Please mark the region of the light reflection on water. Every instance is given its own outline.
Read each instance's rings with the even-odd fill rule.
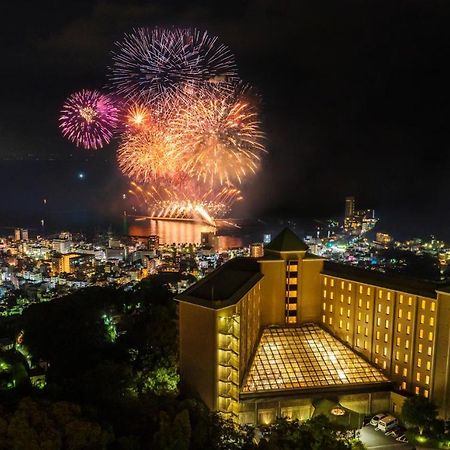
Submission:
[[[201,232],[215,232],[215,227],[200,223],[184,221],[155,220],[151,219],[130,219],[128,230],[128,234],[132,236],[140,236],[159,235],[160,243],[164,244],[201,243]]]

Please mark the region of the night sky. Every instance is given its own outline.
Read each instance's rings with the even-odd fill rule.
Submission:
[[[440,237],[450,239],[450,26],[450,2],[426,0],[363,0],[305,1],[301,0],[203,1],[92,2],[65,0],[2,3],[1,46],[0,166],[6,191],[0,209],[0,217],[19,210],[33,210],[41,196],[50,197],[54,205],[75,211],[87,204],[93,209],[115,204],[126,183],[114,165],[114,143],[93,156],[75,148],[61,137],[57,125],[58,113],[65,98],[74,91],[83,88],[103,88],[112,45],[134,26],[172,25],[195,26],[216,35],[235,52],[241,77],[255,86],[262,97],[262,115],[269,153],[265,159],[262,172],[245,187],[246,201],[236,213],[252,216],[293,217],[323,217],[343,214],[344,196],[354,194],[359,207],[374,207],[382,219],[380,226],[385,230],[404,235],[436,233]],[[41,165],[35,174],[28,164],[8,161],[28,153],[44,160],[55,153],[63,160]],[[75,176],[81,169],[87,173],[83,181]]]

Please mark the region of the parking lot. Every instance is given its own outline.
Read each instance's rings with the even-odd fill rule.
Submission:
[[[413,448],[411,445],[403,443],[396,441],[393,437],[387,436],[383,432],[379,431],[375,431],[374,427],[370,425],[365,425],[360,431],[360,439],[365,445],[368,449],[386,450],[395,449],[402,449],[409,450]]]

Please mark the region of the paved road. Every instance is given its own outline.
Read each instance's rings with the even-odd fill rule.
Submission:
[[[379,431],[375,431],[373,426],[367,425],[360,430],[360,438],[367,448],[367,449],[386,450],[408,450],[412,449],[412,446],[407,444],[396,441],[395,439],[389,436],[385,436],[383,432]]]

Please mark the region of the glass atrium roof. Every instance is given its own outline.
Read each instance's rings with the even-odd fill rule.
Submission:
[[[260,392],[264,391],[297,389],[319,389],[349,385],[386,383],[390,381],[376,368],[367,362],[331,335],[316,325],[308,324],[300,327],[272,327],[264,330],[253,362],[242,390],[242,394]]]

